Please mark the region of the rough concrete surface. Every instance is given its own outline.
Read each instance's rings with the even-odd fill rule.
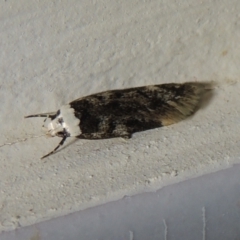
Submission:
[[[0,57],[0,124],[1,128],[0,145],[0,230],[9,230],[35,223],[139,192],[156,189],[167,184],[200,175],[230,166],[240,158],[239,138],[240,134],[239,113],[240,107],[239,100],[240,50],[239,46],[240,32],[240,2],[236,0],[205,1],[191,0],[182,1],[166,0],[141,1],[137,0],[110,1],[106,0],[92,1],[84,0],[56,1],[8,0],[0,2]],[[219,82],[214,98],[208,106],[201,110],[193,117],[176,125],[135,134],[132,139],[125,141],[118,139],[95,141],[68,141],[69,145],[43,161],[40,157],[52,150],[59,143],[59,138],[35,137],[44,134],[41,130],[42,119],[23,119],[25,115],[56,110],[62,105],[79,97],[105,90],[163,83],[193,81],[213,81]]]

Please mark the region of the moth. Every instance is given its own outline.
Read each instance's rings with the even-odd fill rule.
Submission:
[[[57,136],[62,138],[60,142],[54,150],[42,157],[43,158],[47,157],[55,152],[61,146],[62,146],[68,137],[75,137],[81,139],[103,139],[120,137],[127,139],[131,138],[133,133],[170,125],[185,119],[195,113],[201,105],[206,95],[212,88],[211,83],[203,82],[187,82],[182,84],[176,83],[144,86],[126,89],[113,90],[102,92],[79,98],[61,107],[58,111],[54,112],[37,114],[27,116],[24,118],[37,117],[44,117],[50,121],[47,127],[47,135],[54,137]]]

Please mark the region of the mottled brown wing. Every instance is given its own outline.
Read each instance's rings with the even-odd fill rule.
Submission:
[[[158,127],[165,126],[178,122],[186,118],[196,112],[200,106],[206,93],[212,88],[212,84],[208,83],[201,83],[187,82],[189,83],[177,84],[166,84],[147,86],[127,89],[102,92],[78,99],[70,103],[70,106],[75,109],[75,115],[80,119],[80,127],[82,131],[83,137],[90,133],[94,133],[95,138],[104,138],[130,135],[135,132],[142,131]]]

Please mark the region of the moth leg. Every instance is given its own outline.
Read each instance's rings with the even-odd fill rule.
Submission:
[[[68,136],[63,136],[62,140],[60,142],[56,148],[52,151],[46,155],[40,158],[43,159],[51,155],[55,152],[56,152],[56,151],[59,147],[63,145],[66,140]]]
[[[120,141],[126,144],[128,141],[132,136],[130,135],[122,135],[124,136],[120,136]]]
[[[47,119],[46,117],[43,122],[42,128],[44,128],[44,125]]]
[[[119,136],[125,140],[127,140],[131,138],[132,136],[132,134],[128,133],[130,134],[125,134],[121,136]]]

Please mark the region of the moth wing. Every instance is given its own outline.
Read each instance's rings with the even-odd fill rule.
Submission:
[[[164,106],[165,110],[164,114],[160,117],[163,125],[165,126],[176,123],[187,118],[188,117],[192,115],[196,112],[202,107],[211,99],[213,92],[214,83],[210,83],[206,82],[206,83],[189,82],[187,83],[182,84],[185,85],[185,90],[182,95],[177,98],[173,98],[168,100]]]

